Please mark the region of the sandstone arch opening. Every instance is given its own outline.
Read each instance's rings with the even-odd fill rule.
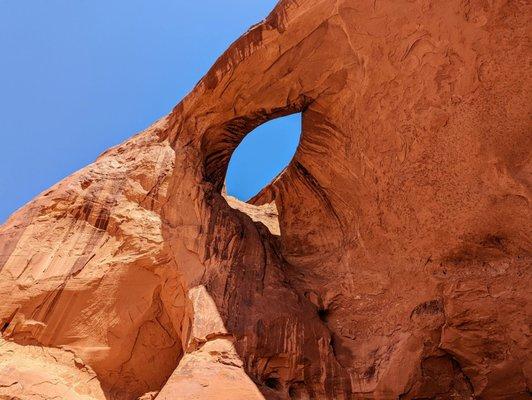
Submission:
[[[264,108],[257,109],[243,115],[234,116],[225,120],[221,123],[213,124],[204,131],[201,138],[201,157],[203,165],[203,175],[204,181],[210,183],[216,191],[221,192],[223,188],[230,158],[234,151],[242,141],[245,136],[260,126],[276,119],[296,114],[300,114],[300,122],[305,112],[313,101],[313,99],[305,95],[301,95],[291,102],[280,107]],[[301,132],[301,127],[295,132]]]
[[[228,194],[242,201],[248,201],[282,173],[292,160],[299,145],[301,134],[301,114],[297,113],[275,119],[262,124],[245,136],[233,152],[229,161],[225,181],[226,190]]]

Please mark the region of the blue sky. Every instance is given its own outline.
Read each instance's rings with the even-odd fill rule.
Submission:
[[[292,158],[298,146],[301,129],[301,114],[296,114],[270,121],[260,126],[245,137],[232,155],[226,177],[226,188],[228,193],[242,200],[247,200],[256,194],[283,170]]]
[[[90,163],[105,149],[123,141],[164,115],[188,93],[221,53],[252,25],[264,18],[275,5],[276,0],[203,0],[199,2],[168,0],[76,0],[0,0],[0,141],[2,145],[0,161],[0,224],[10,214],[42,191],[73,172]],[[290,159],[297,144],[299,131],[299,117],[293,116],[266,124],[251,134],[242,145],[249,149],[246,156],[239,147],[230,164],[231,177],[228,181],[229,192],[246,200],[270,180]]]

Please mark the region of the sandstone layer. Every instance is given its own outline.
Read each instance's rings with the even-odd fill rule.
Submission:
[[[13,215],[0,229],[0,398],[140,399],[528,399],[532,385],[532,369],[530,349],[531,179],[529,5],[526,1],[330,0],[283,0],[264,21],[250,29],[222,55],[210,71],[169,115],[42,194]],[[223,182],[231,153],[247,133],[272,118],[302,112],[302,140],[287,170],[246,205],[223,195]]]

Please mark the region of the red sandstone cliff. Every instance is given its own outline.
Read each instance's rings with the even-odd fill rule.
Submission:
[[[302,399],[529,399],[532,375],[530,358],[531,170],[529,3],[524,1],[427,1],[283,0],[266,20],[255,26],[229,48],[197,86],[166,118],[119,146],[107,151],[93,164],[62,181],[17,212],[0,229],[0,398],[44,399]],[[220,195],[229,156],[245,134],[268,119],[302,111],[303,127],[301,145],[287,170],[248,205]]]

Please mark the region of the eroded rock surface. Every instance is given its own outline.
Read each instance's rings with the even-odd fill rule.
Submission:
[[[106,152],[94,163],[51,188],[13,215],[0,229],[0,355],[0,394],[1,398],[146,399],[369,399],[529,399],[532,374],[530,351],[531,170],[529,34],[530,4],[518,1],[425,1],[283,0],[268,17],[233,44],[196,87],[167,117],[123,144]],[[223,182],[230,155],[244,135],[268,119],[302,111],[302,143],[287,170],[247,205],[223,196]]]

